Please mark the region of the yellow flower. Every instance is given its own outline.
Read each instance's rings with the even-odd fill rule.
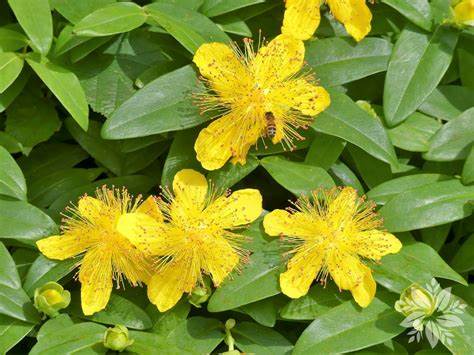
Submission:
[[[301,40],[306,40],[310,38],[316,30],[320,22],[320,7],[324,0],[286,0],[286,9],[282,29],[282,33],[292,36]],[[356,41],[360,41],[370,32],[372,16],[370,10],[366,4],[366,0],[326,0],[334,17],[345,26],[346,30]]]
[[[48,237],[37,242],[38,249],[49,259],[62,260],[78,256],[83,257],[78,261],[79,271],[79,280],[81,284],[81,298],[82,308],[85,315],[91,315],[105,308],[109,300],[113,285],[114,279],[119,287],[124,281],[123,276],[134,286],[142,282],[146,282],[150,276],[151,264],[136,247],[117,231],[116,226],[118,219],[122,214],[132,211],[139,212],[147,208],[147,202],[140,207],[125,190],[112,190],[105,187],[96,191],[96,198],[85,196],[79,200],[78,206],[69,208],[70,215],[64,218],[61,235]]]
[[[173,183],[173,196],[169,191],[165,191],[162,199],[157,199],[154,207],[145,213],[139,211],[121,216],[117,227],[121,233],[127,236],[130,241],[146,254],[154,258],[156,263],[156,272],[148,283],[148,298],[163,312],[171,308],[179,301],[183,293],[191,293],[195,287],[204,284],[203,273],[210,275],[215,286],[219,286],[232,270],[236,268],[243,256],[248,253],[239,246],[244,237],[232,231],[242,227],[258,218],[262,211],[262,198],[258,190],[245,189],[221,196],[212,191],[203,175],[191,169],[184,169],[175,175]]]
[[[313,117],[328,107],[331,99],[325,89],[316,85],[313,76],[308,73],[299,75],[304,63],[305,48],[303,42],[286,35],[280,35],[254,53],[252,40],[246,40],[244,53],[235,47],[220,43],[210,43],[202,45],[196,53],[193,60],[199,69],[204,81],[210,89],[207,93],[200,95],[202,111],[217,111],[223,115],[201,131],[195,144],[196,155],[203,167],[209,170],[220,169],[230,158],[233,163],[245,164],[248,151],[251,146],[255,145],[259,138],[270,137],[274,144],[281,142],[290,149],[294,147],[293,140],[302,138],[296,129],[306,127],[313,121]]]
[[[455,23],[461,25],[474,26],[474,0],[461,0],[454,8],[454,19]]]
[[[402,246],[399,240],[391,234],[380,229],[382,222],[373,211],[374,204],[364,202],[353,188],[345,187],[341,189],[335,188],[330,190],[313,192],[311,198],[303,197],[295,203],[295,209],[283,210],[275,210],[264,217],[264,226],[266,233],[272,236],[285,235],[287,240],[295,247],[289,252],[292,256],[287,265],[287,271],[280,275],[280,285],[283,293],[292,298],[298,298],[306,294],[314,278],[325,283],[328,273],[340,289],[351,291],[356,302],[363,307],[368,306],[375,295],[376,285],[370,269],[362,260],[379,260],[386,254],[398,252]]]

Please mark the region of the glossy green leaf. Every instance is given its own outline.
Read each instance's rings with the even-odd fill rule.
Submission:
[[[332,165],[330,169],[330,173],[337,185],[344,185],[352,187],[361,193],[365,191],[365,189],[362,185],[358,178],[350,168],[345,164],[339,161]]]
[[[440,181],[450,179],[449,176],[438,174],[416,174],[413,175],[396,178],[376,186],[367,193],[367,197],[375,202],[379,205],[384,205],[391,199],[399,194],[409,190]]]
[[[0,239],[15,239],[31,245],[37,240],[43,237],[55,234],[58,232],[56,224],[51,219],[51,218],[39,209],[23,201],[8,201],[0,200],[0,224],[3,228],[0,228]]]
[[[463,37],[460,41],[458,48],[458,52],[459,72],[461,81],[464,86],[474,89],[474,74],[471,67],[474,67],[474,53],[472,52],[472,48],[474,45],[474,38]]]
[[[149,14],[149,19],[163,27],[169,33],[179,41],[189,52],[194,53],[202,44],[210,42],[222,42],[226,43],[230,42],[230,38],[213,22],[205,16],[195,11],[171,4],[159,3],[153,3],[145,7],[145,11]],[[186,18],[186,21],[181,20]]]
[[[40,254],[33,263],[27,273],[25,278],[23,287],[28,296],[33,297],[35,289],[51,281],[56,282],[72,272],[78,261],[73,258],[62,261],[51,260]]]
[[[377,296],[367,308],[362,309],[353,302],[347,301],[316,317],[314,321],[305,329],[295,345],[293,354],[326,353],[338,353],[354,351],[373,345],[378,344],[393,338],[404,331],[404,328],[399,325],[403,317],[394,310],[393,305],[395,301],[395,297],[383,292],[378,292]]]
[[[3,195],[9,196],[21,200],[26,200],[26,184],[25,179],[21,170],[18,166],[16,162],[8,152],[7,150],[0,146],[0,196]]]
[[[423,285],[428,283],[434,278],[441,278],[454,281],[467,286],[466,281],[445,262],[433,248],[423,243],[415,243],[408,245],[404,245],[398,254],[384,256],[381,263],[377,265],[371,265],[374,271],[374,275],[377,282],[393,292],[400,293],[414,282]]]
[[[129,300],[116,294],[112,294],[108,303],[105,309],[90,316],[84,316],[79,301],[80,296],[77,292],[73,297],[79,302],[73,302],[70,311],[71,313],[80,318],[87,319],[94,322],[110,325],[122,324],[128,328],[142,330],[152,328],[152,321],[145,311]]]
[[[468,238],[457,251],[453,258],[452,263],[453,268],[459,272],[466,272],[474,270],[474,235],[468,236]]]
[[[190,66],[182,68],[160,77],[147,85],[119,107],[104,125],[102,131],[102,136],[107,139],[119,139],[146,136],[159,133],[184,129],[198,125],[206,121],[205,117],[200,116],[198,108],[193,103],[192,94],[202,90],[202,86],[198,85],[196,74]]]
[[[417,187],[401,193],[388,201],[380,211],[380,215],[384,218],[384,225],[390,232],[399,232],[430,227],[440,225],[458,220],[468,216],[472,213],[473,206],[469,204],[474,198],[474,186],[464,186],[457,180],[447,180],[433,183]]]
[[[5,26],[0,28],[0,52],[6,52],[15,51],[21,48],[27,46],[28,40],[19,30],[16,26]]]
[[[8,52],[6,53],[0,53],[0,93],[3,93],[15,80],[19,75],[23,67],[24,62],[23,59],[14,53]]]
[[[301,163],[289,161],[281,157],[275,156],[274,156],[261,159],[261,164],[267,171],[277,182],[295,195],[310,194],[311,192],[320,188],[330,188],[334,186],[334,182],[328,173],[322,168]]]
[[[250,353],[266,355],[283,355],[291,353],[293,346],[285,337],[274,330],[251,322],[240,322],[232,329],[232,333],[235,338],[235,341],[238,348],[246,353]]]
[[[470,151],[464,164],[462,172],[462,180],[464,184],[470,184],[474,183],[474,146],[472,146]]]
[[[460,160],[466,158],[474,141],[474,108],[473,108],[466,111],[456,118],[445,124],[433,137],[430,142],[430,147],[428,152],[424,154],[424,158],[428,160],[443,161]]]
[[[204,0],[204,3],[199,10],[207,16],[212,17],[220,15],[252,5],[262,3],[266,0]]]
[[[42,80],[48,87],[68,111],[77,123],[85,130],[87,130],[88,124],[88,113],[89,113],[87,101],[84,92],[76,75],[72,72],[63,67],[53,63],[43,57],[30,55],[26,59],[28,63]]]
[[[22,288],[21,281],[14,262],[6,247],[0,241],[0,315],[6,315],[10,317],[34,324],[38,322],[40,318],[31,301]]]
[[[430,143],[429,141],[432,137],[442,125],[442,124],[435,119],[420,113],[415,112],[399,125],[388,130],[388,134],[394,146],[408,151],[419,152],[424,152],[428,151]]]
[[[76,35],[80,36],[93,37],[106,36],[130,31],[142,25],[145,21],[147,16],[140,6],[132,2],[117,2],[101,8],[86,16],[76,24],[73,30]]]
[[[446,86],[440,86],[435,89],[422,104],[419,108],[420,111],[428,115],[444,120],[450,120],[457,117],[466,110],[474,106],[472,98],[474,95],[474,90],[466,87],[454,85],[448,85]]]
[[[352,39],[335,38],[323,39],[308,42],[306,50],[306,59],[315,72],[323,86],[336,86],[357,80],[386,70],[392,49],[391,42],[381,38],[367,38],[355,45]]]
[[[432,36],[418,29],[408,26],[403,31],[395,46],[388,67],[384,91],[384,110],[387,123],[392,126],[403,121],[421,105],[437,86],[451,62],[458,37],[458,33],[448,27],[439,27]]]
[[[432,26],[432,18],[430,5],[428,0],[382,0],[382,2],[390,6],[396,10],[412,22],[427,31],[430,31]]]
[[[95,11],[105,6],[116,2],[118,0],[83,0],[79,1],[75,0],[50,0],[51,4],[54,8],[58,12],[73,24],[78,23],[81,19]]]
[[[345,141],[337,137],[324,134],[320,133],[316,133],[312,143],[305,158],[305,163],[311,165],[317,166],[322,168],[326,170],[330,168],[337,160],[344,149],[346,145]]]
[[[0,353],[5,354],[13,347],[25,337],[34,328],[34,324],[21,321],[20,320],[3,315],[0,315]]]
[[[393,147],[381,123],[357,105],[347,96],[335,90],[331,90],[331,106],[325,111],[317,116],[312,126],[316,131],[341,138],[356,145],[368,153],[381,160],[393,165],[398,165]]]
[[[18,21],[29,38],[34,49],[45,55],[48,53],[52,43],[53,35],[53,30],[52,17],[48,0],[7,0]]]
[[[23,71],[23,72],[11,86],[2,93],[0,95],[0,112],[5,111],[14,100],[21,92],[24,88],[30,76],[29,71]]]
[[[71,354],[79,352],[82,354],[88,354],[105,353],[106,349],[102,345],[104,335],[106,327],[98,324],[87,322],[89,323],[79,323],[48,332],[42,337],[39,340],[32,348],[30,354],[35,355]]]
[[[237,309],[248,315],[258,323],[266,327],[274,327],[276,324],[278,313],[279,308],[283,300],[284,303],[283,297],[275,296],[242,306]]]
[[[212,171],[208,173],[207,178],[212,181],[213,187],[218,191],[222,192],[231,187],[240,181],[255,170],[259,165],[258,159],[252,156],[248,156],[247,160],[245,165],[237,164],[233,164],[229,162],[225,165],[221,169]]]

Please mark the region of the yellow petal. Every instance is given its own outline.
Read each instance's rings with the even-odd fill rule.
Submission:
[[[327,0],[332,13],[337,20],[343,23],[348,33],[357,41],[361,40],[370,32],[372,16],[370,10],[366,4],[366,0]]]
[[[460,2],[454,7],[454,15],[456,23],[467,25],[474,26],[474,0],[464,0]]]
[[[337,250],[334,250],[326,261],[329,273],[340,289],[348,290],[351,289],[362,282],[365,274],[363,269],[364,265],[360,262],[359,258],[348,253]]]
[[[287,236],[298,237],[302,239],[313,239],[318,238],[320,231],[319,227],[323,227],[322,221],[314,220],[311,215],[299,212],[294,213],[290,213],[284,210],[279,210],[277,209],[265,215],[263,224],[266,233],[272,236],[286,235]],[[318,227],[318,223],[322,224]]]
[[[106,208],[105,204],[101,201],[95,198],[88,196],[83,196],[78,203],[78,210],[81,216],[89,220],[89,221],[93,221],[99,217],[99,218]]]
[[[373,278],[371,270],[365,266],[362,267],[366,271],[363,279],[361,283],[350,290],[355,300],[360,306],[364,308],[368,306],[372,301],[375,296],[376,290],[376,283]]]
[[[105,308],[109,300],[112,289],[113,280],[112,279],[112,272],[111,251],[104,248],[94,248],[87,252],[80,266],[79,279],[81,283],[81,302],[84,315],[91,315]]]
[[[172,308],[179,300],[184,292],[190,292],[197,282],[196,274],[189,269],[189,263],[184,260],[173,260],[157,272],[151,279],[148,285],[148,297],[151,302],[156,305],[160,312],[164,312]]]
[[[374,260],[380,260],[385,255],[398,253],[402,246],[401,242],[393,235],[387,232],[376,230],[371,230],[367,231],[361,232],[354,236],[350,242],[353,250],[360,255],[366,258]]]
[[[273,111],[284,110],[282,111],[296,110],[307,116],[314,116],[325,110],[330,104],[330,97],[328,92],[324,88],[313,84],[304,79],[296,79],[287,81],[276,86],[272,89],[267,97],[272,101]]]
[[[195,209],[201,210],[204,208],[207,198],[208,184],[204,175],[192,169],[183,169],[174,175],[173,186],[173,190],[175,198],[181,204],[185,204],[185,207]]]
[[[36,243],[42,254],[51,259],[60,260],[64,260],[78,255],[86,251],[90,246],[94,244],[96,240],[93,237],[93,235],[74,233],[69,234],[67,233],[60,236],[53,236],[39,240]]]
[[[305,51],[304,43],[300,40],[288,35],[281,34],[264,46],[260,48],[253,64],[253,69],[256,80],[260,87],[267,88],[272,85],[287,79],[298,72],[303,67]]]
[[[316,277],[322,265],[322,254],[315,253],[311,253],[304,251],[299,251],[288,261],[287,271],[280,275],[280,286],[284,294],[292,298],[298,298],[306,295],[313,281]]]
[[[280,31],[284,34],[289,35],[301,40],[306,40],[311,37],[319,25],[320,21],[320,10],[321,0],[286,0],[286,9],[284,15],[283,25]]]
[[[264,126],[259,122],[252,121],[251,118],[239,117],[236,114],[233,113],[223,116],[214,121],[207,127],[200,132],[195,144],[195,150],[197,154],[197,159],[206,170],[215,170],[221,168],[231,157],[235,157],[234,163],[238,162],[242,164],[245,164],[248,151],[251,145],[256,143]]]
[[[210,220],[214,223],[224,228],[236,227],[250,223],[257,219],[263,211],[262,206],[262,197],[259,191],[255,189],[244,189],[233,192],[230,196],[223,196],[215,200],[206,210]]]
[[[129,213],[121,216],[117,223],[117,231],[127,238],[130,242],[144,253],[148,255],[155,256],[166,255],[170,249],[170,242],[165,234],[165,225],[159,222],[155,219],[146,214],[140,213]]]
[[[222,282],[238,264],[240,259],[237,253],[227,240],[220,236],[216,236],[211,238],[206,238],[202,243],[202,253],[204,260],[203,269],[210,273],[215,286],[219,286]]]
[[[330,191],[330,194],[335,193],[336,194],[334,198],[330,197],[328,201],[328,206],[327,219],[334,229],[338,229],[342,228],[350,224],[358,210],[359,200],[358,195],[356,190],[351,187],[345,187],[339,191],[334,190]]]
[[[251,86],[251,80],[248,71],[236,55],[232,48],[225,44],[221,43],[207,43],[200,46],[194,56],[193,61],[198,67],[202,76],[209,80],[212,88],[222,97],[232,99],[235,95],[236,91],[244,93],[245,89],[250,90]]]
[[[163,216],[161,211],[158,206],[154,197],[153,196],[149,196],[144,202],[140,204],[136,211],[137,213],[141,213],[146,214],[152,218],[159,222],[163,222]]]

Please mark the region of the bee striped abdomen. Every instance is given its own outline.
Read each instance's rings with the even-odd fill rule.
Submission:
[[[270,112],[266,112],[265,114],[266,124],[266,135],[271,138],[274,138],[276,134],[276,128],[275,119],[274,115]]]

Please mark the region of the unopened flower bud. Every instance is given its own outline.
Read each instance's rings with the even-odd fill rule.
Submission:
[[[62,286],[55,282],[49,282],[41,287],[36,289],[34,293],[34,305],[36,309],[40,312],[45,314],[50,317],[54,317],[58,315],[60,310],[66,308],[70,304],[71,298],[69,291],[64,290]]]
[[[433,296],[427,290],[416,284],[411,285],[411,286],[404,290],[400,297],[399,301],[395,302],[395,309],[406,316],[410,316],[412,314],[416,312],[421,313],[426,316],[430,316],[434,312],[436,308],[436,302]]]
[[[103,342],[105,347],[112,350],[120,352],[124,350],[128,347],[134,343],[134,340],[129,338],[129,334],[128,330],[125,326],[121,325],[117,325],[113,328],[108,328],[105,333]]]
[[[453,20],[455,24],[461,27],[464,26],[474,26],[474,0],[461,0],[463,1],[458,1],[452,9],[453,16]]]
[[[378,116],[376,112],[373,108],[371,104],[367,101],[363,100],[359,100],[355,102],[359,107],[365,111],[374,118],[378,118]]]

